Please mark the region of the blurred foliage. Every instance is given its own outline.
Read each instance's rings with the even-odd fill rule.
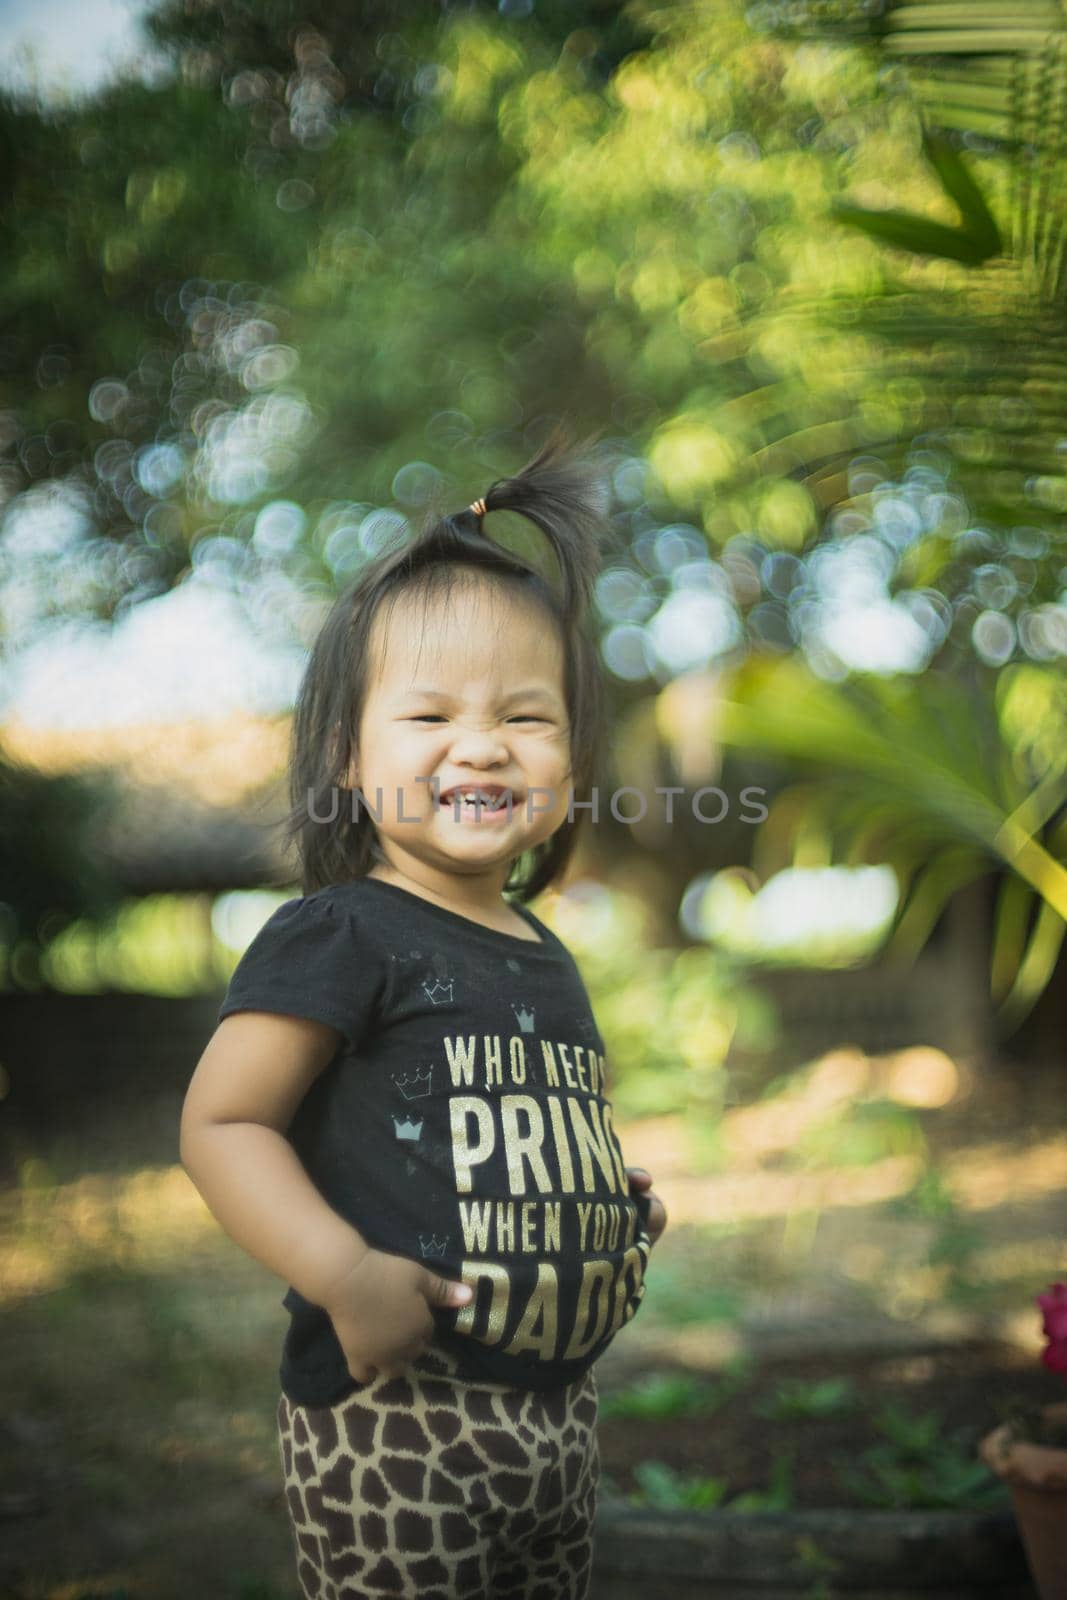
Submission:
[[[653,1371],[604,1396],[601,1400],[598,1413],[601,1418],[620,1417],[663,1419],[679,1416],[711,1415],[722,1407],[738,1385],[736,1367],[722,1383],[684,1373]]]
[[[597,593],[598,625],[618,707],[649,700],[692,672],[722,670],[732,723],[719,737],[816,769],[805,827],[829,829],[856,860],[887,850],[906,888],[895,927],[897,949],[917,950],[948,894],[983,871],[1003,870],[991,975],[1005,1027],[1018,1022],[1047,982],[1061,945],[1064,909],[1063,695],[1067,401],[1061,320],[1064,246],[1064,20],[1038,4],[970,13],[911,7],[616,3],[342,7],[334,0],[169,0],[152,8],[147,29],[174,62],[169,80],[117,82],[84,104],[58,108],[0,94],[4,273],[0,288],[0,644],[7,650],[67,618],[108,618],[192,578],[233,591],[266,641],[311,637],[325,602],[371,552],[439,495],[458,504],[519,462],[561,409],[603,428],[616,542]],[[711,1070],[741,1018],[726,957],[697,950],[604,974],[619,1051],[683,1074]],[[802,816],[802,789],[778,808]]]
[[[211,938],[204,896],[164,894],[127,898],[110,909],[110,915],[80,917],[47,941],[39,962],[41,976],[51,988],[68,993],[96,993],[110,990],[152,994],[177,998],[212,992],[224,979],[227,964]]]
[[[743,968],[721,951],[699,945],[686,949],[650,948],[645,909],[638,897],[586,882],[555,898],[544,915],[576,957],[609,1052],[611,1080],[608,1091],[621,1116],[630,1117],[681,1110],[697,1111],[708,1125],[716,1124],[731,1090],[725,1063],[731,1044],[752,1048],[771,1043],[777,1025],[771,1001],[745,982]]]
[[[756,1414],[773,1421],[831,1416],[850,1411],[854,1407],[856,1400],[854,1378],[840,1377],[814,1381],[784,1378],[780,1380],[772,1392],[754,1405]]]
[[[561,406],[615,430],[635,462],[617,485],[620,549],[665,516],[683,519],[735,559],[722,574],[742,614],[764,601],[754,640],[789,645],[779,568],[746,577],[745,554],[804,550],[830,507],[869,508],[875,483],[850,491],[840,475],[853,454],[919,433],[933,377],[888,383],[879,341],[857,333],[863,309],[954,301],[982,274],[904,260],[843,228],[827,249],[827,209],[876,183],[937,209],[945,194],[925,163],[922,121],[904,83],[880,73],[869,46],[801,47],[756,33],[738,4],[702,3],[679,11],[561,7],[518,19],[473,6],[428,19],[423,8],[345,10],[258,3],[162,7],[150,26],[176,53],[175,80],[152,88],[130,81],[62,114],[4,101],[5,139],[16,155],[4,207],[9,269],[0,300],[6,370],[9,493],[76,474],[87,498],[55,606],[101,613],[178,581],[193,560],[246,593],[256,578],[313,598],[331,587],[389,527],[427,502],[442,476],[475,485],[523,452],[529,428]],[[949,546],[907,584],[943,579],[955,599],[983,550],[951,550],[962,507],[948,492],[926,510],[925,546]],[[953,322],[950,382],[976,328]],[[908,308],[908,338],[948,355]],[[290,513],[256,523],[283,491]],[[997,336],[1016,338],[1017,319],[1005,318]]]
[[[794,1506],[793,1467],[796,1451],[794,1447],[777,1451],[766,1489],[745,1491],[735,1495],[728,1503],[728,1509],[733,1512],[782,1512],[790,1510]],[[812,1600],[822,1600],[817,1589]],[[812,1595],[810,1587],[807,1592]]]
[[[719,1505],[729,1490],[728,1480],[700,1473],[684,1473],[666,1463],[656,1460],[644,1459],[634,1465],[632,1474],[638,1485],[637,1490],[625,1496],[628,1503],[636,1506],[670,1510],[684,1509],[695,1510],[710,1509]]]
[[[1024,1016],[1053,974],[1067,924],[1067,680],[1035,665],[1008,668],[997,681],[999,706],[961,680],[931,669],[920,682],[872,677],[828,686],[793,657],[774,663],[751,661],[733,679],[733,700],[721,706],[720,738],[774,749],[807,777],[777,797],[759,841],[756,869],[770,874],[796,849],[797,834],[817,825],[845,847],[847,861],[889,862],[902,887],[887,943],[893,954],[913,956],[928,938],[953,891],[987,873],[997,860],[1012,870],[1001,878],[990,983],[1007,1028]]]
[[[930,1162],[920,1169],[910,1189],[890,1202],[886,1214],[907,1220],[919,1218],[930,1224],[921,1270],[927,1280],[927,1294],[935,1293],[943,1303],[973,1307],[988,1299],[989,1277],[983,1270],[982,1251],[986,1241],[984,1230],[960,1204],[940,1167]]]
[[[790,1159],[811,1166],[865,1167],[883,1159],[901,1155],[923,1157],[926,1152],[925,1134],[913,1110],[887,1101],[862,1101],[857,1104],[838,1107],[822,1121],[799,1131],[790,1152]]]
[[[1062,154],[1067,126],[1064,68],[1067,29],[1062,14],[1038,1],[949,9],[930,0],[904,5],[894,0],[874,12],[851,5],[807,9],[788,0],[783,7],[761,8],[751,20],[780,34],[832,41],[868,34],[887,73],[898,81],[923,124],[923,147],[962,223],[946,230],[928,218],[886,209],[886,186],[868,190],[878,209],[835,205],[839,218],[882,237],[909,254],[931,258],[906,320],[899,301],[875,296],[856,324],[882,340],[884,358],[897,361],[904,352],[921,384],[913,396],[931,421],[939,416],[974,503],[1003,523],[1020,514],[1041,524],[1067,493],[1059,450],[1064,428],[1064,376],[1058,309],[1063,298],[1067,210]],[[960,261],[984,270],[937,276],[945,259]],[[950,349],[965,360],[947,364]]]
[[[134,896],[119,892],[63,917],[39,911],[56,904],[56,888],[43,876],[38,892],[39,916],[15,931],[6,953],[7,975],[12,987],[47,987],[70,995],[123,991],[177,998],[213,993],[228,982],[242,952],[274,909],[301,892],[296,884],[285,890],[236,891],[222,895],[169,893]],[[15,871],[7,876],[13,898],[28,904]],[[81,847],[73,861],[98,860],[99,852]],[[55,858],[52,869],[59,875],[66,864]],[[27,863],[37,860],[27,852]]]
[[[973,1440],[968,1431],[956,1430],[946,1437],[940,1415],[927,1411],[916,1413],[895,1402],[884,1405],[874,1422],[884,1441],[865,1450],[858,1459],[863,1472],[857,1477],[857,1463],[840,1461],[836,1467],[842,1482],[848,1482],[866,1505],[878,1508],[982,1509],[1003,1504],[1004,1486],[993,1478],[982,1462],[975,1459]]]
[[[746,1293],[744,1284],[736,1282],[725,1283],[717,1272],[710,1281],[705,1256],[695,1256],[686,1269],[681,1268],[676,1261],[661,1260],[656,1262],[656,1280],[655,1315],[672,1329],[701,1324],[713,1324],[728,1328],[736,1324],[743,1315]]]
[[[558,51],[578,30],[587,30],[577,44],[596,78],[607,79],[625,55],[650,36],[622,0],[599,0],[577,5],[571,0],[538,0],[535,20],[531,0],[508,0],[502,5],[485,0],[445,1],[434,9],[417,0],[362,0],[357,8],[343,0],[218,0],[208,7],[193,0],[165,0],[147,13],[146,32],[154,42],[179,54],[204,83],[224,80],[254,64],[284,85],[295,53],[303,66],[326,68],[324,60],[308,61],[316,50],[312,34],[334,41],[335,68],[308,100],[334,102],[344,110],[373,112],[403,125],[404,114],[427,94],[419,74],[432,50],[442,16],[475,15],[492,22],[501,14],[524,26],[520,38],[535,30]],[[329,114],[319,116],[328,128],[319,138],[328,142]],[[289,123],[284,100],[278,108],[283,122]]]

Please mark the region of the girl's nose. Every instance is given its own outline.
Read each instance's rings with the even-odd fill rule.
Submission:
[[[451,748],[452,758],[476,760],[482,763],[492,759],[506,760],[508,756],[508,746],[498,729],[480,729],[468,728],[456,730],[453,736]]]

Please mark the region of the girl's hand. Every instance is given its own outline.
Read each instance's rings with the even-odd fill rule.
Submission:
[[[371,1382],[376,1375],[399,1376],[406,1366],[426,1349],[436,1328],[431,1309],[459,1307],[468,1304],[473,1291],[468,1284],[443,1278],[411,1259],[370,1248],[357,1262],[329,1287],[323,1303],[344,1352],[351,1377],[361,1384]]]
[[[666,1226],[667,1214],[664,1204],[651,1190],[652,1179],[647,1170],[640,1167],[626,1167],[625,1170],[631,1189],[635,1188],[645,1193],[651,1202],[647,1226],[650,1241],[654,1245]]]

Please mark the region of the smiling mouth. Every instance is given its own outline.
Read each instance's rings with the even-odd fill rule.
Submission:
[[[473,785],[468,787],[457,786],[443,793],[439,799],[440,807],[456,808],[472,811],[480,810],[492,812],[508,810],[509,804],[513,809],[515,802],[522,797],[509,789],[485,789]]]

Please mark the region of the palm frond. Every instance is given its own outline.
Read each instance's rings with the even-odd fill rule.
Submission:
[[[908,893],[901,896],[896,916],[887,936],[886,955],[912,961],[925,946],[948,902],[958,890],[988,873],[990,865],[973,849],[949,848],[922,867],[916,874]]]
[[[1025,947],[1028,924],[1035,898],[1033,890],[1022,879],[1006,873],[1000,883],[994,915],[990,971],[990,992],[994,1002],[999,1003],[1004,1000],[1020,967]]]
[[[981,136],[1011,162],[1010,246],[1030,293],[1044,303],[1057,303],[1064,288],[1063,273],[1067,242],[1067,175],[1062,158],[1067,144],[1067,16],[1060,6],[1038,0],[1012,5],[1003,0],[980,0],[967,4],[936,0],[890,0],[879,14],[864,18],[846,4],[821,9],[814,19],[804,0],[777,13],[778,30],[805,37],[867,36],[887,58],[903,65],[924,122],[937,140],[949,132]],[[937,232],[935,225],[914,218],[910,231],[902,215],[890,214],[881,236],[898,247],[977,264],[998,252],[968,254],[967,228]],[[968,177],[949,173],[950,156],[941,180],[951,193],[954,181],[966,187]],[[865,224],[855,216],[841,218],[876,232],[870,212]],[[974,199],[955,197],[965,218]],[[977,203],[986,208],[980,189]]]
[[[1001,253],[1003,247],[999,228],[981,192],[948,139],[924,126],[922,136],[924,153],[937,174],[947,195],[955,202],[961,217],[960,226],[952,227],[912,214],[891,210],[871,210],[839,201],[832,204],[831,214],[836,221],[858,228],[872,237],[912,253],[941,257],[976,266]]]
[[[815,678],[797,659],[747,661],[736,674],[731,698],[720,707],[719,736],[726,744],[783,757],[796,765],[802,779],[775,799],[768,822],[780,857],[787,837],[796,838],[808,807],[821,828],[829,828],[851,859],[883,860],[895,869],[900,887],[899,905],[887,939],[887,952],[913,958],[927,940],[945,904],[960,887],[1000,867],[1009,869],[1020,889],[1001,892],[994,937],[991,983],[1006,1025],[1022,1018],[1051,974],[1067,914],[1067,865],[1025,821],[1048,815],[1055,794],[1041,782],[1027,785],[1002,741],[993,701],[978,688],[929,670],[921,679],[854,678],[832,685]],[[1024,941],[1025,895],[1040,902],[1034,930]],[[1062,851],[1064,829],[1053,835]]]
[[[1012,986],[997,1013],[998,1020],[1006,1033],[1012,1030],[1022,1022],[1051,980],[1067,928],[1067,922],[1048,901],[1042,901],[1023,957],[1019,964]]]

